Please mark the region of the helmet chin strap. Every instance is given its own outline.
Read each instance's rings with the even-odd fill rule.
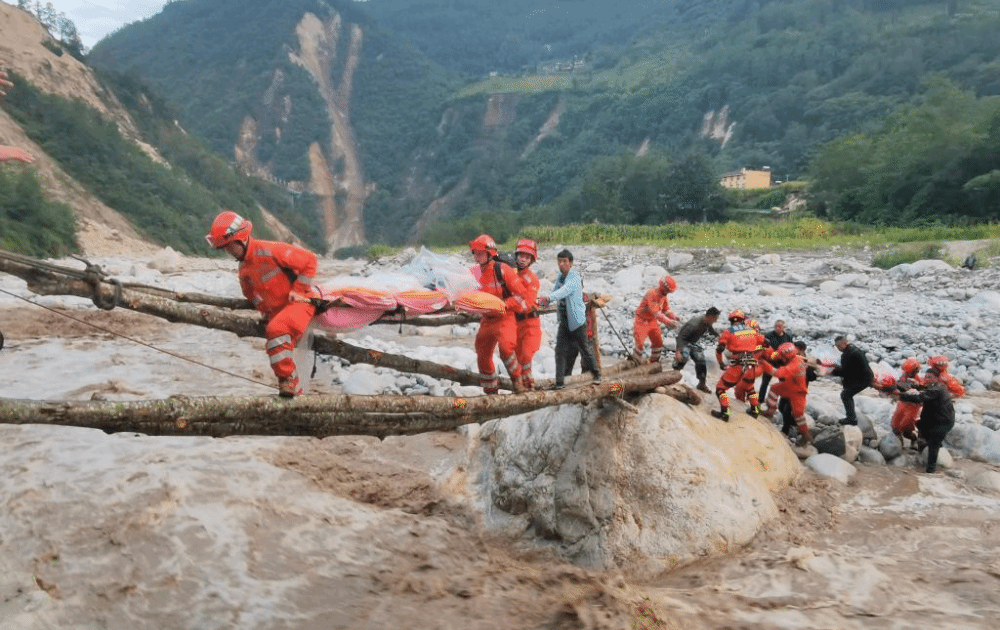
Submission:
[[[236,257],[236,260],[242,262],[245,258],[247,254],[248,250],[248,241],[234,241],[242,246],[242,254]]]

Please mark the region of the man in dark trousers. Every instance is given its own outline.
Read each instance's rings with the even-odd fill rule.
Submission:
[[[552,290],[548,296],[539,296],[538,301],[543,308],[547,308],[551,303],[556,303],[559,321],[555,352],[556,373],[555,378],[555,389],[563,389],[565,377],[571,372],[577,356],[581,357],[582,372],[592,372],[594,384],[601,382],[601,375],[590,340],[587,338],[586,313],[583,297],[583,283],[581,275],[573,267],[573,255],[567,248],[557,253],[557,265],[560,273],[555,282]]]
[[[923,390],[911,390],[900,392],[899,398],[904,401],[923,405],[917,425],[921,443],[925,442],[928,449],[927,461],[925,471],[929,473],[935,473],[939,451],[948,432],[954,427],[955,419],[953,399],[937,368],[932,367],[924,375],[926,384]]]
[[[680,371],[685,366],[688,360],[694,360],[696,376],[698,380],[697,390],[707,393],[713,392],[706,384],[707,366],[702,347],[699,342],[702,336],[707,332],[716,338],[720,334],[712,327],[718,320],[720,312],[715,306],[708,308],[704,315],[691,318],[678,331],[675,344],[675,359],[671,369]]]
[[[793,337],[786,329],[786,322],[780,318],[774,324],[773,330],[764,335],[767,344],[771,351],[777,350],[778,347],[784,343],[793,341]],[[759,400],[762,401],[766,400],[767,391],[772,375],[764,371],[761,375],[761,382],[759,388]]]
[[[842,425],[858,425],[855,409],[854,396],[872,385],[874,378],[874,374],[863,351],[859,348],[848,342],[846,336],[840,335],[835,340],[835,346],[841,353],[841,364],[832,370],[831,375],[837,377],[841,377],[843,386],[841,397],[845,410],[845,417],[838,422]]]

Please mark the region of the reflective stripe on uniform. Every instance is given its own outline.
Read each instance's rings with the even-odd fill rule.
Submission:
[[[260,281],[265,283],[278,276],[283,271],[279,268],[276,268],[260,276]]]
[[[293,355],[291,350],[285,350],[270,356],[270,364],[273,365],[283,360],[288,359],[292,359]]]
[[[266,350],[271,350],[282,345],[291,345],[291,336],[287,334],[273,338],[267,341]]]

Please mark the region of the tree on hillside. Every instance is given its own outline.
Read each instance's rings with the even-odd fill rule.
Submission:
[[[980,98],[939,76],[926,81],[922,104],[905,108],[894,114],[876,133],[845,136],[827,145],[812,163],[812,200],[817,211],[836,219],[895,225],[911,225],[939,221],[948,223],[998,219],[998,208],[990,203],[995,197],[995,180],[991,173],[1000,168],[1000,122],[1000,107],[992,99]]]

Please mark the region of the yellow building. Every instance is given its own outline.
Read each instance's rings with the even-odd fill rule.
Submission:
[[[720,182],[723,187],[731,188],[748,189],[769,188],[771,185],[771,171],[767,166],[760,170],[750,169],[744,167],[737,171],[726,173],[721,176]]]

